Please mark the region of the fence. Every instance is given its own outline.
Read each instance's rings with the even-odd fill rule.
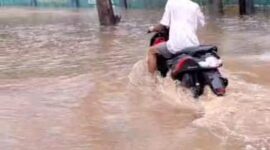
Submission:
[[[33,6],[35,2],[36,1],[38,7],[76,7],[76,0],[4,0],[0,0],[0,6]],[[79,7],[93,7],[95,5],[95,1],[93,0],[78,0]]]
[[[77,3],[76,2],[77,0],[0,0],[0,6],[33,6],[34,2],[36,1],[38,7],[77,7]],[[128,7],[131,8],[159,8],[164,7],[165,4],[167,0],[127,0]],[[95,6],[95,0],[78,0],[78,6],[81,7],[91,7]],[[257,5],[264,6],[270,5],[270,0],[255,0],[255,4]],[[223,0],[224,5],[233,5],[238,3],[238,0]],[[112,0],[115,6],[123,6],[123,0]],[[193,0],[195,1],[201,5],[207,5],[209,0]]]

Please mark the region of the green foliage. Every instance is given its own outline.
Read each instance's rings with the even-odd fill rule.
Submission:
[[[129,8],[160,8],[164,7],[164,6],[167,1],[168,0],[127,0]],[[256,5],[270,5],[270,0],[254,0]],[[233,5],[238,4],[238,1],[240,0],[223,0],[224,5]],[[201,5],[207,5],[209,2],[209,0],[192,0],[194,1]],[[113,0],[116,6],[121,6],[121,1],[123,0]]]
[[[30,4],[30,0],[0,0],[0,6],[10,6],[14,5],[27,6]]]
[[[59,1],[53,0],[38,0],[38,6],[45,7],[64,7],[68,6],[68,2],[70,1],[66,0],[57,0]]]
[[[72,0],[37,0],[37,3],[39,7],[74,7],[74,3]],[[0,0],[0,6],[31,6],[32,2],[31,1],[33,0]],[[83,7],[88,7],[93,6],[88,2],[91,2],[91,0],[79,0],[80,6]]]

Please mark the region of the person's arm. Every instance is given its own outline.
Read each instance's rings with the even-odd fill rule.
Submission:
[[[159,24],[155,26],[151,26],[148,31],[149,32],[160,32],[162,31],[167,27],[161,24]]]
[[[206,23],[205,24],[205,19],[204,15],[201,10],[199,6],[197,10],[198,23],[199,27],[204,27]]]
[[[166,4],[165,11],[162,18],[160,22],[160,25],[164,26],[169,28],[170,27],[171,21],[170,22],[171,18],[171,14],[169,6],[169,2]]]

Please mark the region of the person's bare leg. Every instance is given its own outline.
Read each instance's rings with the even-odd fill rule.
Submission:
[[[157,60],[156,56],[157,52],[155,51],[157,51],[155,47],[150,47],[149,51],[148,52],[148,68],[149,74],[150,72],[153,76],[154,75],[156,70],[157,70]]]

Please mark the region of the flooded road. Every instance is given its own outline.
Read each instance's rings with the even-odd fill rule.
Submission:
[[[145,34],[147,27],[157,22],[161,15],[162,11],[149,11],[135,10],[122,13],[123,22],[117,27],[98,27],[96,11],[92,10],[73,11],[69,10],[26,10],[25,9],[1,9],[0,20],[0,149],[7,150],[45,150],[49,149],[58,150],[190,150],[270,150],[270,79],[269,75],[270,60],[269,43],[270,23],[269,19],[263,16],[241,19],[236,16],[226,16],[220,19],[209,21],[207,27],[199,32],[202,43],[218,45],[225,64],[223,71],[230,80],[230,86],[225,97],[218,98],[208,91],[198,100],[194,100],[187,91],[176,87],[174,82],[169,79],[159,79],[159,84],[154,84],[149,80],[144,61],[150,35]]]

